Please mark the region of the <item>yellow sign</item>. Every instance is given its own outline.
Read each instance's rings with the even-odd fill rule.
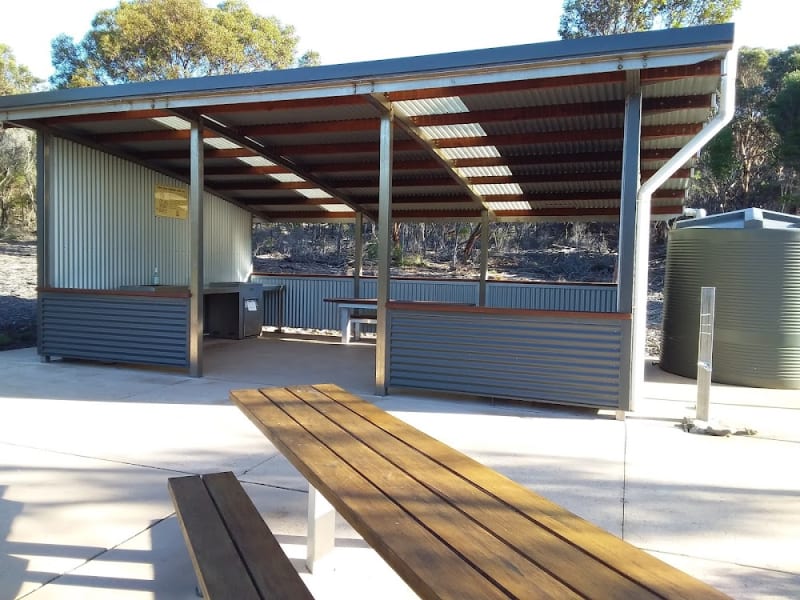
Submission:
[[[173,187],[161,185],[156,185],[155,190],[155,216],[184,219],[188,218],[188,190],[184,188]]]

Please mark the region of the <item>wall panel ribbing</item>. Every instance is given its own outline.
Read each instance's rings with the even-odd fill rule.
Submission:
[[[63,139],[53,139],[52,197],[50,202],[49,229],[50,240],[49,253],[50,279],[45,285],[52,287],[96,289],[113,289],[123,285],[150,284],[154,269],[158,267],[161,284],[189,285],[189,220],[154,216],[154,191],[157,184],[186,188],[184,183],[133,163]],[[206,281],[244,281],[251,270],[251,219],[248,212],[207,193],[204,199],[206,249]]]
[[[188,333],[188,299],[145,296],[115,296],[69,293],[43,292],[39,299],[42,328],[39,351],[42,355],[117,362],[188,367],[187,337]]]
[[[324,302],[325,298],[347,298],[353,296],[353,283],[350,277],[323,276],[315,277],[299,276],[257,275],[252,276],[252,282],[268,285],[285,285],[284,324],[289,327],[337,330],[339,326],[339,318],[334,303]],[[579,284],[534,284],[493,282],[489,284],[488,302],[490,307],[591,312],[613,312],[616,304],[616,287]],[[424,301],[477,304],[479,291],[477,282],[470,281],[417,279],[392,279],[390,289],[391,300]],[[361,278],[361,298],[376,298],[376,280],[372,278]]]
[[[630,322],[623,320],[538,316],[391,310],[390,315],[390,357],[389,386],[457,392],[482,396],[598,407],[615,408],[625,404],[626,384],[621,375],[624,333]]]

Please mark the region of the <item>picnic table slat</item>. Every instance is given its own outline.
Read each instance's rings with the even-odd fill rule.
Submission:
[[[379,408],[332,384],[321,384],[313,387],[412,446],[423,449],[428,456],[446,466],[459,476],[469,480],[508,504],[514,506],[532,520],[595,557],[600,561],[631,579],[642,583],[659,595],[665,598],[731,599],[726,594],[643,551],[522,486],[510,479],[463,454],[455,458],[450,447]]]
[[[196,572],[202,574],[197,580],[206,598],[238,600],[258,600],[260,597],[247,571],[233,542],[229,537],[222,522],[217,517],[217,512],[210,494],[203,483],[197,477],[180,477],[169,480],[169,490],[174,502],[183,506],[182,510],[178,513],[178,519]],[[191,538],[187,531],[193,532]]]
[[[295,420],[389,498],[435,535],[446,546],[451,548],[484,575],[515,598],[525,598],[535,589],[539,597],[576,598],[581,597],[547,571],[510,547],[479,521],[473,519],[449,502],[445,502],[429,488],[401,469],[397,469],[382,453],[372,451],[363,438],[371,434],[367,427],[358,428],[358,423],[367,423],[345,408],[332,418],[323,413],[326,408],[336,412],[336,403],[311,387],[293,388],[294,395],[305,402],[296,402],[294,397],[287,401],[274,397],[271,390],[261,390]],[[451,576],[447,569],[439,568],[437,580],[448,587]],[[396,445],[382,449],[390,456],[395,448],[401,452],[408,449]],[[541,540],[544,544],[565,545],[553,537]],[[643,589],[638,587],[639,598],[645,597]],[[341,416],[346,423],[342,425],[335,416]],[[489,498],[476,499],[479,503]]]
[[[429,489],[442,501],[469,518],[506,544],[507,548],[500,548],[498,556],[507,556],[512,548],[555,580],[560,581],[587,598],[596,595],[599,590],[614,590],[614,598],[638,600],[660,597],[639,583],[610,568],[580,548],[558,536],[515,508],[433,459],[426,452],[431,443],[424,443],[412,446],[335,399],[321,389],[310,387],[297,387],[293,391],[311,406],[330,418],[367,446],[379,450],[390,462]],[[471,549],[447,538],[448,542],[468,557]],[[531,491],[520,486],[518,495],[530,495]],[[457,451],[449,449],[448,456],[453,457]],[[446,532],[436,532],[442,537]]]
[[[509,598],[506,594],[490,583],[479,573],[467,566],[462,559],[399,507],[389,501],[378,503],[371,500],[376,494],[375,488],[357,472],[345,464],[329,449],[308,432],[299,427],[293,419],[255,390],[231,391],[231,398],[284,455],[331,503],[335,508],[422,598],[450,598],[460,600],[471,597],[490,598]],[[437,582],[443,573],[449,573],[451,585],[445,594],[437,589]],[[280,399],[281,390],[271,390],[272,399]]]
[[[231,536],[236,542],[240,554],[261,597],[266,598],[290,598],[294,600],[313,600],[313,597],[298,576],[294,567],[241,485],[230,485],[236,479],[232,472],[206,474],[203,479],[222,519]]]

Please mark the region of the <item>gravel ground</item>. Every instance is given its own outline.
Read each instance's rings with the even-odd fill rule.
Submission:
[[[0,350],[32,346],[36,344],[36,241],[0,241]],[[663,285],[665,256],[660,252],[655,252],[650,265],[650,288],[648,308],[648,322],[647,351],[650,356],[656,357],[660,356],[661,338],[661,320],[663,297],[662,291]],[[290,271],[303,271],[300,264],[281,265],[280,269],[274,261],[256,260],[257,270]]]
[[[36,286],[37,282],[36,241],[0,241],[0,350],[24,347],[35,345],[36,323]]]

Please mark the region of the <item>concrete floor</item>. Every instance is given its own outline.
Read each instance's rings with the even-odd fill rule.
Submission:
[[[759,431],[755,436],[715,437],[685,433],[680,426],[683,417],[693,417],[694,382],[662,372],[648,361],[646,386],[636,411],[620,422],[610,412],[543,406],[504,404],[445,395],[399,392],[386,397],[374,397],[374,347],[365,342],[342,347],[336,338],[270,335],[241,341],[209,341],[205,349],[206,376],[199,379],[164,370],[61,361],[41,364],[34,349],[0,352],[0,599],[195,598],[193,571],[167,494],[166,479],[176,474],[232,470],[239,477],[317,598],[413,598],[411,591],[343,521],[338,525],[337,548],[318,572],[307,574],[303,563],[307,487],[303,479],[227,398],[230,388],[333,382],[361,395],[421,429],[651,553],[738,598],[800,598],[800,392],[713,386],[711,417]]]

